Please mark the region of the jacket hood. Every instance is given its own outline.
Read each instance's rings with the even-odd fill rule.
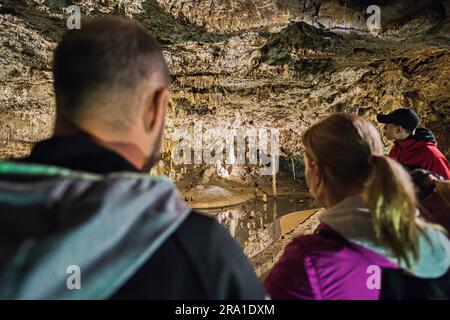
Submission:
[[[407,138],[407,139],[411,139],[417,141],[436,142],[435,136],[433,134],[430,130],[423,128],[417,128],[414,134]]]
[[[173,185],[166,177],[151,177],[143,174],[127,173],[118,173],[103,176],[72,171],[56,167],[6,162],[0,162],[0,284],[0,299],[106,299],[123,285],[178,227],[188,215],[191,209],[179,198]],[[74,267],[79,270],[81,290],[69,290],[68,281]]]
[[[450,241],[443,233],[429,226],[425,226],[419,238],[419,257],[417,260],[409,259],[414,262],[410,270],[403,261],[399,261],[390,251],[380,245],[376,237],[371,215],[361,196],[354,196],[346,199],[330,209],[323,211],[319,218],[321,222],[327,225],[351,242],[355,243],[372,250],[382,255],[402,268],[421,278],[436,278],[445,274],[450,266]]]
[[[412,158],[417,157],[417,153],[421,150],[425,147],[436,147],[437,145],[434,135],[429,130],[422,128],[417,128],[415,134],[403,140],[397,141],[396,144],[400,146],[402,158]]]

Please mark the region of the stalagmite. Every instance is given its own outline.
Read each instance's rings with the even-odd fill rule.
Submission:
[[[294,161],[292,157],[291,160],[293,173],[293,177],[295,181],[296,179],[295,170]]]
[[[277,205],[277,201],[275,198],[273,205],[273,221],[274,223],[277,219],[278,214]]]
[[[275,158],[276,157],[272,156],[272,181],[273,195],[275,199],[277,196],[277,192],[276,177],[276,173]]]

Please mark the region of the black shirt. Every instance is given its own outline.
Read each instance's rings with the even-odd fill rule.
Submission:
[[[242,250],[224,227],[212,218],[192,212],[182,224],[142,267],[115,293],[112,299],[265,299],[265,292]],[[31,163],[51,165],[67,168],[73,170],[102,174],[120,171],[138,171],[126,160],[118,154],[95,143],[83,136],[66,136],[53,138],[39,143],[34,147],[30,156],[19,161]]]

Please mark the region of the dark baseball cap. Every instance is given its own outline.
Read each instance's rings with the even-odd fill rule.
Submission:
[[[399,108],[388,114],[378,114],[377,117],[378,122],[386,124],[392,124],[400,126],[409,131],[414,131],[417,127],[420,119],[418,115],[412,110],[407,108]]]

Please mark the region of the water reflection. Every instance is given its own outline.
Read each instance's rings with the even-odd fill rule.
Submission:
[[[254,199],[242,205],[230,208],[220,210],[215,210],[210,212],[216,216],[217,220],[227,227],[231,234],[241,245],[246,255],[251,257],[259,253],[281,237],[280,218],[285,215],[292,212],[311,209],[317,207],[314,201],[310,198],[306,198],[303,196],[282,196],[275,200],[270,198],[266,203],[258,199]]]

